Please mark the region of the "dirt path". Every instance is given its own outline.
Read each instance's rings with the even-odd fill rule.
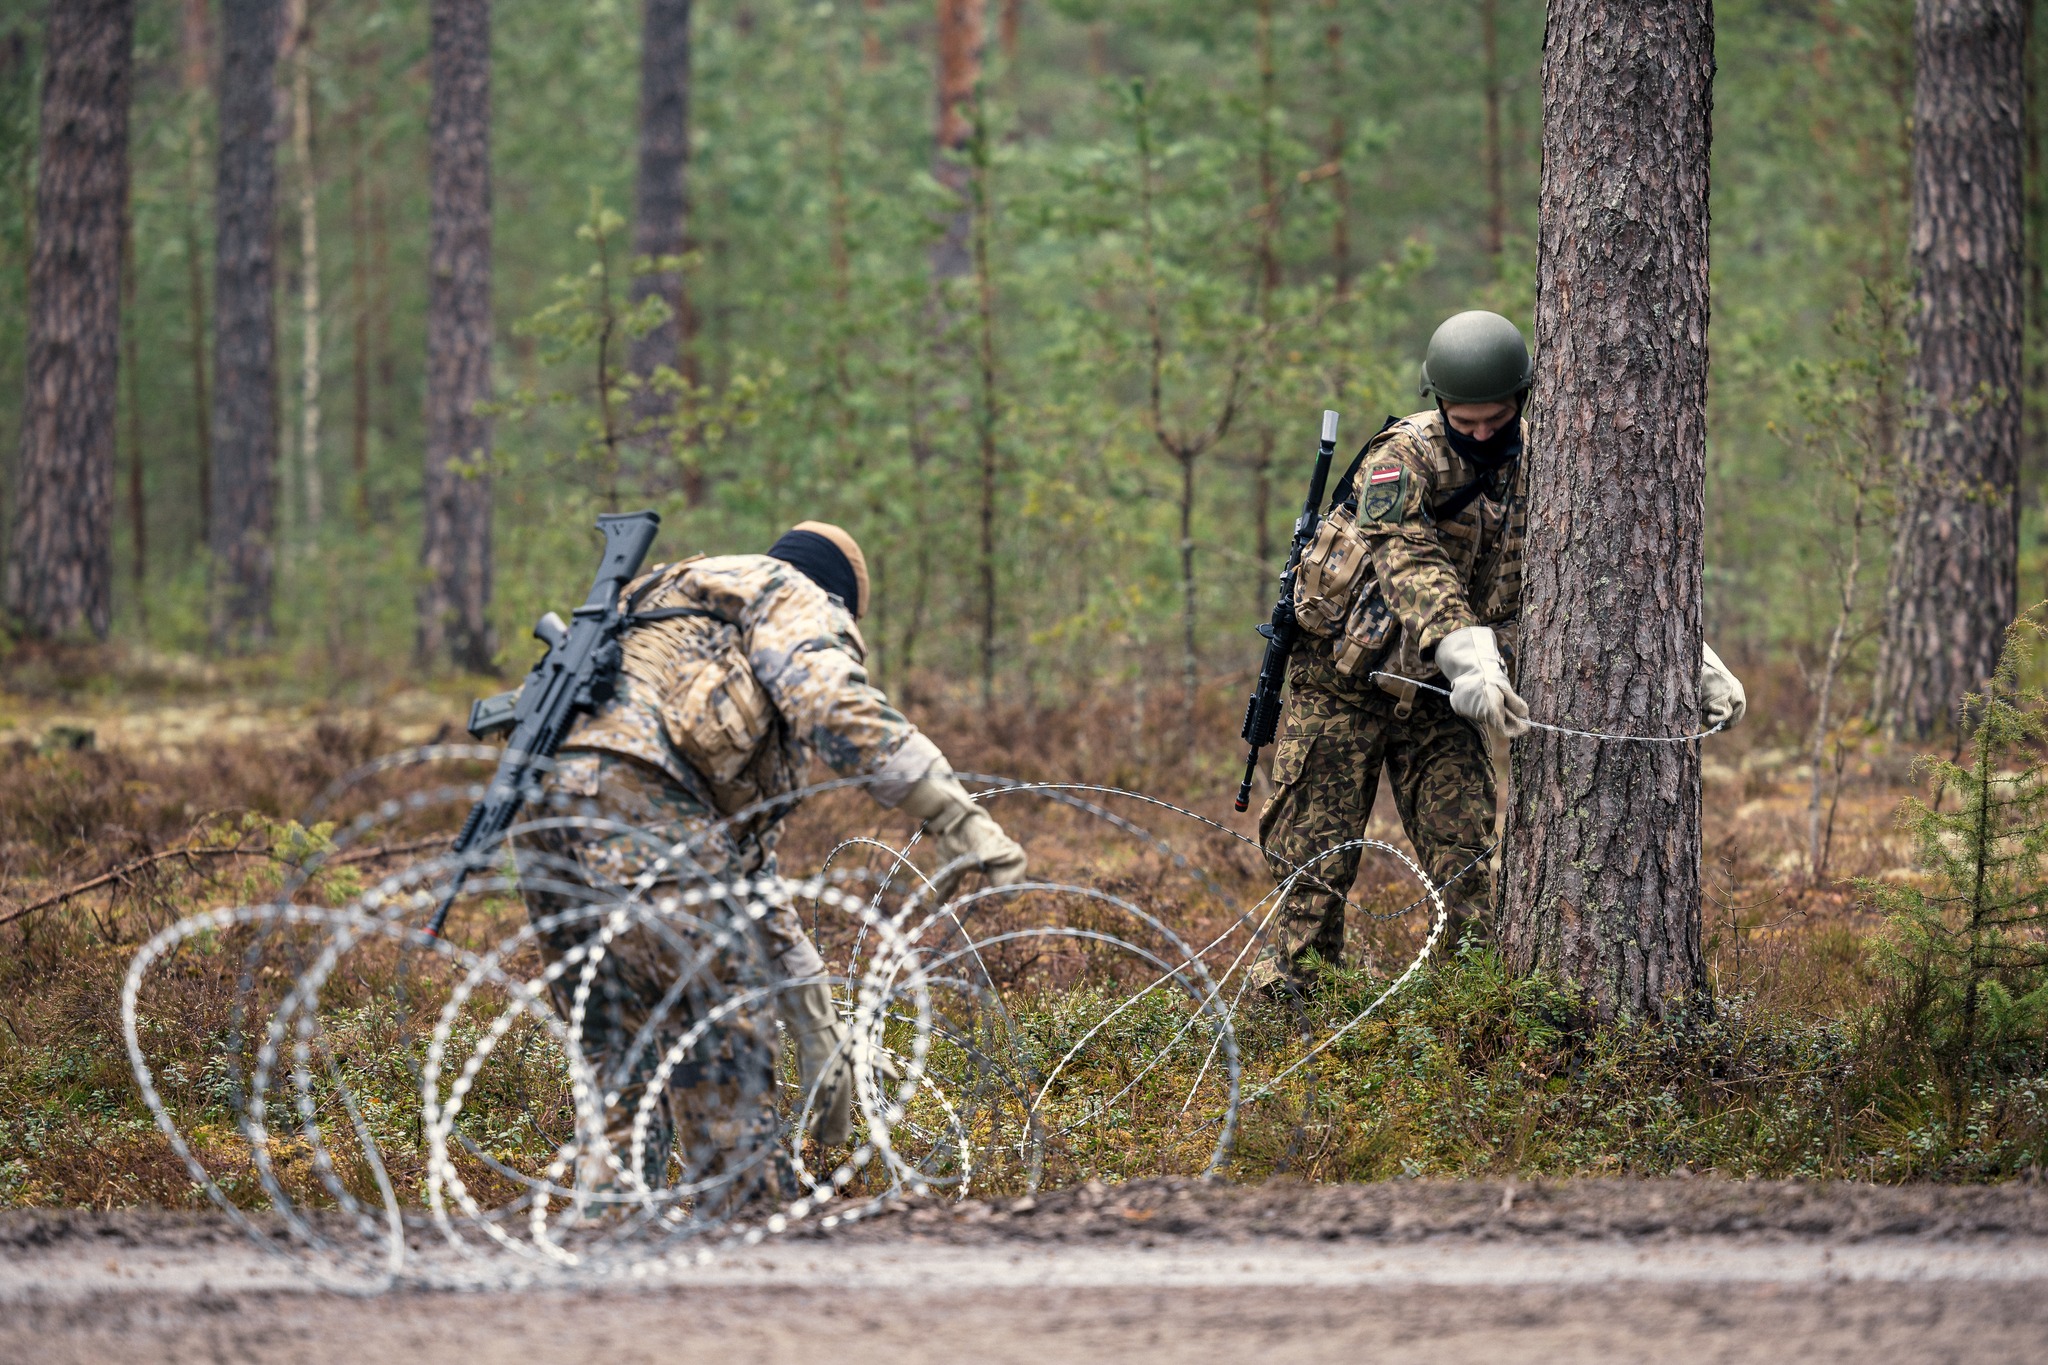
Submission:
[[[1160,1182],[961,1208],[915,1206],[829,1235],[803,1234],[733,1251],[647,1286],[457,1293],[407,1289],[365,1300],[316,1290],[291,1263],[266,1255],[216,1220],[176,1216],[17,1214],[0,1221],[0,1361],[299,1360],[859,1362],[1186,1362],[1245,1357],[1267,1362],[1678,1360],[2039,1361],[2048,1352],[2048,1193],[2038,1189],[1947,1190],[1663,1181],[1524,1186],[1480,1183],[1233,1189]]]

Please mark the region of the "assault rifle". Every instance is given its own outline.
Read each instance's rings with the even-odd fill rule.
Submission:
[[[450,851],[462,860],[424,933],[437,937],[470,872],[488,864],[524,801],[536,771],[554,757],[576,717],[600,706],[613,697],[622,656],[618,636],[631,619],[620,610],[621,591],[637,574],[661,524],[658,513],[600,514],[596,524],[605,537],[605,551],[589,595],[567,624],[553,611],[541,616],[533,635],[549,647],[519,690],[474,702],[468,729],[477,739],[508,733],[506,745],[490,787],[469,814]]]
[[[1300,634],[1293,601],[1299,562],[1314,538],[1318,527],[1325,488],[1335,448],[1339,413],[1325,409],[1308,498],[1294,528],[1290,552],[1280,579],[1280,592],[1269,622],[1256,628],[1267,643],[1254,692],[1249,700],[1241,734],[1249,746],[1244,775],[1234,806],[1240,813],[1247,809],[1260,749],[1274,742],[1281,714],[1283,690],[1290,657]]]

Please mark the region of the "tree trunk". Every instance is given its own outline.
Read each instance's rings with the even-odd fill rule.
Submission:
[[[419,599],[417,651],[423,664],[442,656],[471,671],[490,671],[496,651],[488,618],[492,571],[491,536],[490,421],[476,409],[491,398],[490,0],[432,0],[430,25],[430,276],[428,318],[427,436],[423,561],[429,580]]]
[[[183,0],[181,30],[181,89],[186,103],[184,241],[187,273],[188,313],[188,355],[192,383],[196,484],[199,511],[198,544],[210,547],[212,450],[210,405],[206,368],[207,321],[201,218],[203,213],[205,147],[201,101],[211,82],[207,0]]]
[[[209,516],[214,573],[211,632],[215,648],[237,650],[267,643],[271,637],[278,432],[273,240],[276,182],[277,104],[274,79],[281,23],[281,0],[223,0],[216,204],[212,507]]]
[[[1498,271],[1505,240],[1507,210],[1504,183],[1504,159],[1502,143],[1501,110],[1502,93],[1498,52],[1498,0],[1481,0],[1482,88],[1484,107],[1483,162],[1488,194],[1487,249]]]
[[[135,243],[135,227],[131,181],[128,206],[124,216],[122,256],[122,350],[121,365],[126,401],[128,506],[131,541],[131,583],[139,624],[146,629],[148,622],[148,538],[143,456],[137,299],[138,282]]]
[[[364,180],[362,124],[370,109],[367,100],[357,106],[348,121],[349,165],[351,360],[352,394],[350,441],[350,464],[353,488],[351,499],[357,531],[366,531],[370,525],[368,455],[370,424],[370,310],[368,277],[369,229]]]
[[[1261,327],[1269,332],[1273,323],[1274,296],[1283,278],[1277,243],[1281,201],[1277,180],[1274,122],[1277,76],[1273,39],[1273,0],[1258,0],[1256,29],[1259,88],[1259,131],[1257,165],[1262,206],[1255,248],[1256,291]],[[1256,610],[1265,611],[1272,584],[1270,519],[1271,478],[1277,434],[1270,417],[1259,425],[1251,463],[1252,484],[1251,511],[1254,531],[1253,600]],[[1185,469],[1189,486],[1183,488],[1182,537],[1184,596],[1184,662],[1187,675],[1188,719],[1193,720],[1195,690],[1195,628],[1191,528],[1192,468]],[[1341,92],[1337,79],[1339,29],[1333,18],[1327,34],[1332,99]],[[1342,117],[1333,113],[1331,154],[1326,164],[1333,177],[1340,177]],[[1343,266],[1339,266],[1339,292],[1343,291]],[[1337,237],[1344,235],[1340,212]]]
[[[297,176],[301,287],[301,337],[299,465],[306,531],[310,542],[324,518],[324,499],[319,457],[322,420],[322,357],[318,183],[315,169],[311,56],[313,33],[309,0],[291,0],[292,33],[292,151]]]
[[[996,528],[999,463],[998,435],[999,411],[995,325],[995,292],[990,254],[992,207],[989,194],[990,153],[982,108],[976,100],[970,142],[971,161],[972,261],[977,290],[979,404],[977,410],[977,429],[980,458],[979,573],[982,598],[980,653],[982,706],[985,712],[992,708],[996,665],[998,624]]]
[[[686,249],[688,218],[688,154],[692,0],[644,0],[637,185],[634,254],[655,258],[680,255]],[[661,366],[668,366],[693,383],[698,378],[686,348],[692,330],[682,274],[675,270],[658,270],[635,277],[629,293],[633,304],[658,294],[670,307],[669,320],[632,341],[629,357],[630,370],[644,381]],[[642,387],[635,395],[632,414],[639,423],[658,421],[672,411],[672,397]],[[692,506],[701,501],[702,479],[686,481],[686,493]],[[644,442],[653,451],[663,447],[658,439]]]
[[[1519,676],[1533,713],[1557,723],[1614,734],[1677,735],[1698,729],[1708,312],[1708,198],[1714,32],[1711,0],[1552,0],[1545,44],[1543,145],[1536,336],[1538,406],[1527,480],[1531,495]],[[1706,993],[1700,926],[1701,780],[1695,745],[1601,742],[1536,731],[1516,744],[1502,941],[1517,970],[1550,969],[1585,989],[1602,1015],[1661,1015]]]
[[[959,196],[960,203],[941,240],[933,248],[932,273],[935,280],[958,279],[972,272],[970,170],[966,157],[973,134],[972,106],[981,80],[985,39],[985,0],[938,0],[938,28],[937,111],[935,177]]]
[[[2022,366],[2022,172],[2024,156],[2024,7],[2020,0],[1920,0],[1916,14],[1912,170],[1912,259],[1917,278],[1907,382],[1920,407],[1907,439],[1907,485],[1891,567],[1877,695],[1885,724],[1894,734],[1922,738],[1953,725],[1960,695],[1982,685],[1995,669],[2005,630],[2017,611],[2018,471]]]
[[[46,26],[34,240],[30,263],[24,394],[12,545],[5,586],[8,610],[30,634],[58,637],[87,628],[103,639],[110,625],[113,494],[121,317],[122,254],[128,181],[128,133],[135,6],[133,0],[76,0],[50,6]]]
[[[1014,62],[1020,48],[1023,0],[1002,0],[999,23],[999,43],[1002,54],[1006,61]]]
[[[1330,171],[1331,191],[1336,210],[1333,217],[1331,246],[1336,298],[1341,301],[1348,297],[1351,273],[1350,254],[1350,204],[1345,167],[1348,125],[1342,98],[1347,89],[1342,47],[1343,31],[1337,15],[1337,0],[1325,0],[1325,7],[1331,14],[1325,33],[1330,113],[1325,154]]]
[[[862,0],[863,16],[861,26],[863,69],[872,72],[880,69],[884,63],[884,55],[879,31],[880,17],[886,0]]]

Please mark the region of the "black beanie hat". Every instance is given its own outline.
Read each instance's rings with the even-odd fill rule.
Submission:
[[[827,537],[816,532],[802,529],[793,529],[783,534],[768,551],[769,556],[795,567],[828,593],[838,598],[849,612],[858,612],[862,594],[855,568],[845,553]]]

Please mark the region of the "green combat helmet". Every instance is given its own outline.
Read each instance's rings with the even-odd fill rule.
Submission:
[[[1490,403],[1508,399],[1529,388],[1533,380],[1533,363],[1520,331],[1510,320],[1491,312],[1476,310],[1454,315],[1439,326],[1429,344],[1419,383],[1420,394],[1444,404]]]

